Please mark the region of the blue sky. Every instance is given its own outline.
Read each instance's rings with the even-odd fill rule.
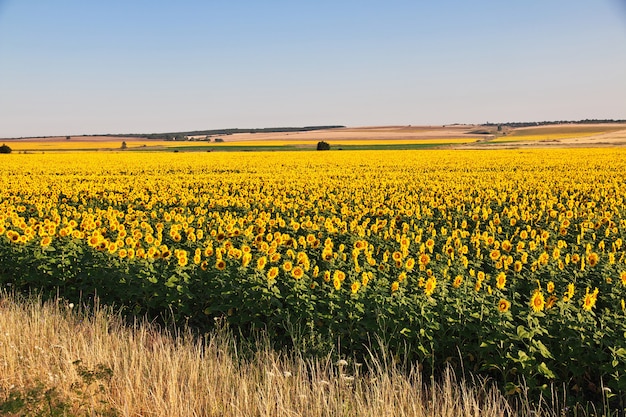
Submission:
[[[113,133],[143,133],[237,127],[265,127],[340,124],[348,126],[503,122],[603,118],[626,119],[626,0],[530,0],[513,2],[498,0],[453,1],[365,0],[168,1],[152,0],[0,0],[0,137]]]

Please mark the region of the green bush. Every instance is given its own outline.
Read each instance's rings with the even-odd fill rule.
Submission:
[[[330,146],[327,142],[323,141],[321,141],[317,143],[317,150],[330,150]]]

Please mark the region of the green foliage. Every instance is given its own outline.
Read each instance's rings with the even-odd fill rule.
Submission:
[[[317,143],[317,148],[315,148],[319,151],[320,150],[330,150],[330,146],[327,142],[323,141],[321,141]]]
[[[0,147],[0,154],[8,154],[12,152],[12,150],[8,145],[4,144],[1,146]]]

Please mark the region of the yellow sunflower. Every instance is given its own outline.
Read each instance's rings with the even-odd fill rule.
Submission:
[[[583,303],[583,309],[587,311],[591,311],[591,309],[595,306],[597,299],[598,291],[599,293],[598,288],[595,288],[593,292],[589,294],[589,288],[587,288],[586,291],[585,297]]]
[[[463,281],[463,277],[461,275],[457,275],[454,280],[453,283],[453,287],[455,288],[459,288]]]
[[[302,278],[304,275],[304,270],[299,266],[295,266],[291,271],[291,275],[292,275],[294,279],[298,280]]]
[[[504,299],[501,299],[498,304],[498,309],[500,313],[504,313],[508,311],[509,311],[511,304],[510,302]]]
[[[532,296],[530,301],[530,305],[535,312],[539,312],[543,310],[545,305],[545,300],[543,294],[540,290],[535,290]]]
[[[430,277],[426,282],[424,289],[424,291],[427,296],[431,296],[433,293],[436,287],[437,283],[437,281],[435,277]]]
[[[496,278],[496,286],[498,289],[502,289],[505,287],[506,283],[506,275],[504,272],[500,272]]]

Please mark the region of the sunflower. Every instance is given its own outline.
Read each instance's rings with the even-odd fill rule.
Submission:
[[[47,236],[43,238],[40,243],[41,247],[46,247],[50,245],[52,241],[52,238],[48,236]]]
[[[294,279],[298,280],[302,278],[304,275],[304,270],[299,266],[295,266],[291,271],[291,275],[292,275]]]
[[[363,272],[362,275],[362,285],[365,286],[369,283],[370,278],[367,272]]]
[[[398,281],[394,281],[391,286],[391,291],[394,292],[398,290],[399,288],[399,283]]]
[[[430,260],[430,256],[428,254],[424,254],[424,253],[419,255],[418,261],[421,266],[425,266],[429,264]]]
[[[545,302],[543,294],[540,290],[535,290],[532,296],[530,301],[530,305],[535,312],[539,312],[543,310],[545,305]]]
[[[351,288],[351,293],[354,294],[358,291],[360,287],[360,282],[358,281],[356,281],[352,283]]]
[[[354,249],[361,250],[366,249],[364,248],[368,245],[367,244],[365,241],[361,240],[357,240],[354,244]]]
[[[88,243],[90,246],[95,247],[100,243],[101,239],[102,238],[98,235],[93,235],[89,238]]]
[[[415,260],[413,258],[409,258],[406,262],[405,267],[409,271],[413,269],[415,265]]]
[[[595,306],[597,299],[598,292],[598,288],[596,287],[592,293],[589,293],[589,288],[586,289],[586,292],[585,297],[583,303],[583,309],[587,311],[591,311],[591,309]]]
[[[333,279],[333,285],[335,289],[335,290],[339,290],[341,287],[341,280],[339,278],[335,277]]]
[[[346,276],[344,272],[339,270],[336,270],[333,275],[333,278],[336,279],[340,280],[342,282],[344,281]]]
[[[504,299],[501,299],[498,304],[498,309],[500,313],[504,313],[508,311],[509,311],[511,304],[510,302]]]
[[[626,286],[626,271],[622,271],[620,274],[620,278],[622,285]]]
[[[461,285],[463,281],[463,277],[461,275],[457,275],[454,280],[453,283],[453,287],[455,288],[459,288]]]
[[[424,291],[427,296],[431,296],[433,293],[436,287],[437,283],[437,281],[435,277],[429,277],[425,284]]]
[[[278,275],[279,271],[278,267],[274,266],[268,270],[267,275],[268,280],[274,280]]]
[[[553,293],[555,289],[555,285],[554,282],[550,281],[549,281],[546,286],[547,292],[551,294],[552,293]]]
[[[589,266],[594,267],[598,264],[599,260],[599,256],[597,253],[593,252],[588,255],[587,260]]]
[[[116,252],[117,250],[117,244],[114,243],[116,242],[111,242],[107,245],[107,249],[110,254],[112,254]]]
[[[548,299],[545,306],[546,310],[548,310],[552,308],[558,299],[555,295],[551,295]]]
[[[226,267],[226,262],[222,259],[220,259],[216,262],[215,267],[215,268],[219,270],[219,271],[223,271]]]
[[[267,257],[265,256],[261,256],[257,261],[257,269],[262,271],[265,267],[267,264]]]
[[[506,275],[504,272],[500,272],[496,278],[496,286],[498,289],[502,289],[505,287],[506,283]]]

